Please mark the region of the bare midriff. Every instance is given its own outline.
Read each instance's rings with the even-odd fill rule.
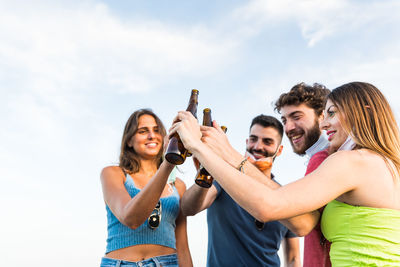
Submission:
[[[122,260],[135,262],[144,260],[152,257],[172,254],[177,252],[172,248],[159,245],[151,244],[144,244],[142,245],[137,245],[124,248],[109,252],[104,256],[107,258],[117,259]]]

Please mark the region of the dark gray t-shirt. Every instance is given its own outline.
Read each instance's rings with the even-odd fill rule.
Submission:
[[[254,217],[238,205],[221,187],[215,180],[214,185],[218,189],[218,194],[214,202],[207,210],[208,234],[208,249],[207,266],[212,267],[227,266],[280,266],[280,260],[277,252],[278,252],[282,239],[285,238],[297,237],[291,232],[287,228],[277,221],[269,222],[265,224],[262,230],[258,230],[256,226]]]

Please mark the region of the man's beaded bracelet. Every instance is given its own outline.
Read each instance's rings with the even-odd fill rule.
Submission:
[[[247,162],[247,158],[244,158],[238,166],[237,168],[240,172],[244,173],[244,172],[243,168],[246,162]]]

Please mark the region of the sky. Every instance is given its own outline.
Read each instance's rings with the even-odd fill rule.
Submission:
[[[106,215],[99,178],[100,171],[105,166],[117,164],[123,127],[130,114],[140,108],[151,108],[162,120],[168,129],[177,111],[185,109],[192,88],[199,89],[199,115],[205,107],[212,108],[213,119],[228,127],[228,136],[232,146],[243,153],[251,119],[262,113],[280,117],[273,109],[273,102],[298,82],[321,83],[332,89],[350,81],[364,81],[376,85],[388,99],[398,119],[400,112],[400,95],[397,91],[400,61],[400,1],[293,0],[211,1],[128,1],[64,0],[10,1],[0,0],[0,166],[2,217],[0,231],[0,243],[3,266],[98,266],[106,245]],[[308,159],[294,155],[285,137],[283,154],[277,158],[273,170],[279,182],[285,184],[302,177]],[[205,266],[207,239],[206,216],[204,212],[188,219],[188,238],[195,266]],[[181,166],[179,175],[189,188],[193,183],[194,168],[190,158]]]

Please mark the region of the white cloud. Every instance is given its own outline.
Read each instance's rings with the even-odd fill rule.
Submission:
[[[222,65],[229,64],[229,55],[233,45],[228,41],[221,40],[200,26],[192,27],[168,25],[155,20],[122,19],[112,14],[105,4],[89,3],[61,8],[53,5],[37,5],[32,13],[23,8],[19,9],[9,5],[0,12],[0,34],[3,38],[0,44],[1,69],[9,72],[16,71],[26,78],[25,88],[31,88],[37,92],[94,90],[99,83],[109,89],[124,92],[137,92],[150,90],[174,76],[212,73]],[[6,81],[8,76],[3,76]]]
[[[254,86],[253,90],[255,95],[263,96],[267,99],[271,99],[271,102],[277,99],[280,94],[287,91],[298,82],[305,82],[311,84],[315,82],[321,83],[332,89],[346,83],[354,81],[359,81],[372,83],[383,92],[390,102],[395,112],[400,116],[400,97],[397,92],[398,88],[398,70],[400,67],[400,50],[396,47],[397,41],[391,40],[392,45],[386,47],[383,52],[378,53],[379,57],[372,59],[368,58],[346,57],[339,57],[328,64],[310,64],[306,65],[299,63],[291,65],[284,71],[278,75],[274,76],[269,75],[258,84]],[[376,49],[381,48],[381,44],[377,44]],[[268,105],[271,103],[264,103]]]
[[[304,1],[288,0],[254,0],[248,4],[237,9],[234,13],[234,17],[244,23],[249,34],[256,34],[268,27],[273,27],[281,23],[294,21],[293,22],[297,23],[303,36],[307,41],[309,46],[313,46],[318,42],[337,33],[352,32],[357,30],[361,27],[369,24],[372,22],[379,24],[386,23],[392,23],[399,20],[400,5],[397,1],[357,1],[335,0],[308,0]],[[371,28],[376,25],[370,25]]]

